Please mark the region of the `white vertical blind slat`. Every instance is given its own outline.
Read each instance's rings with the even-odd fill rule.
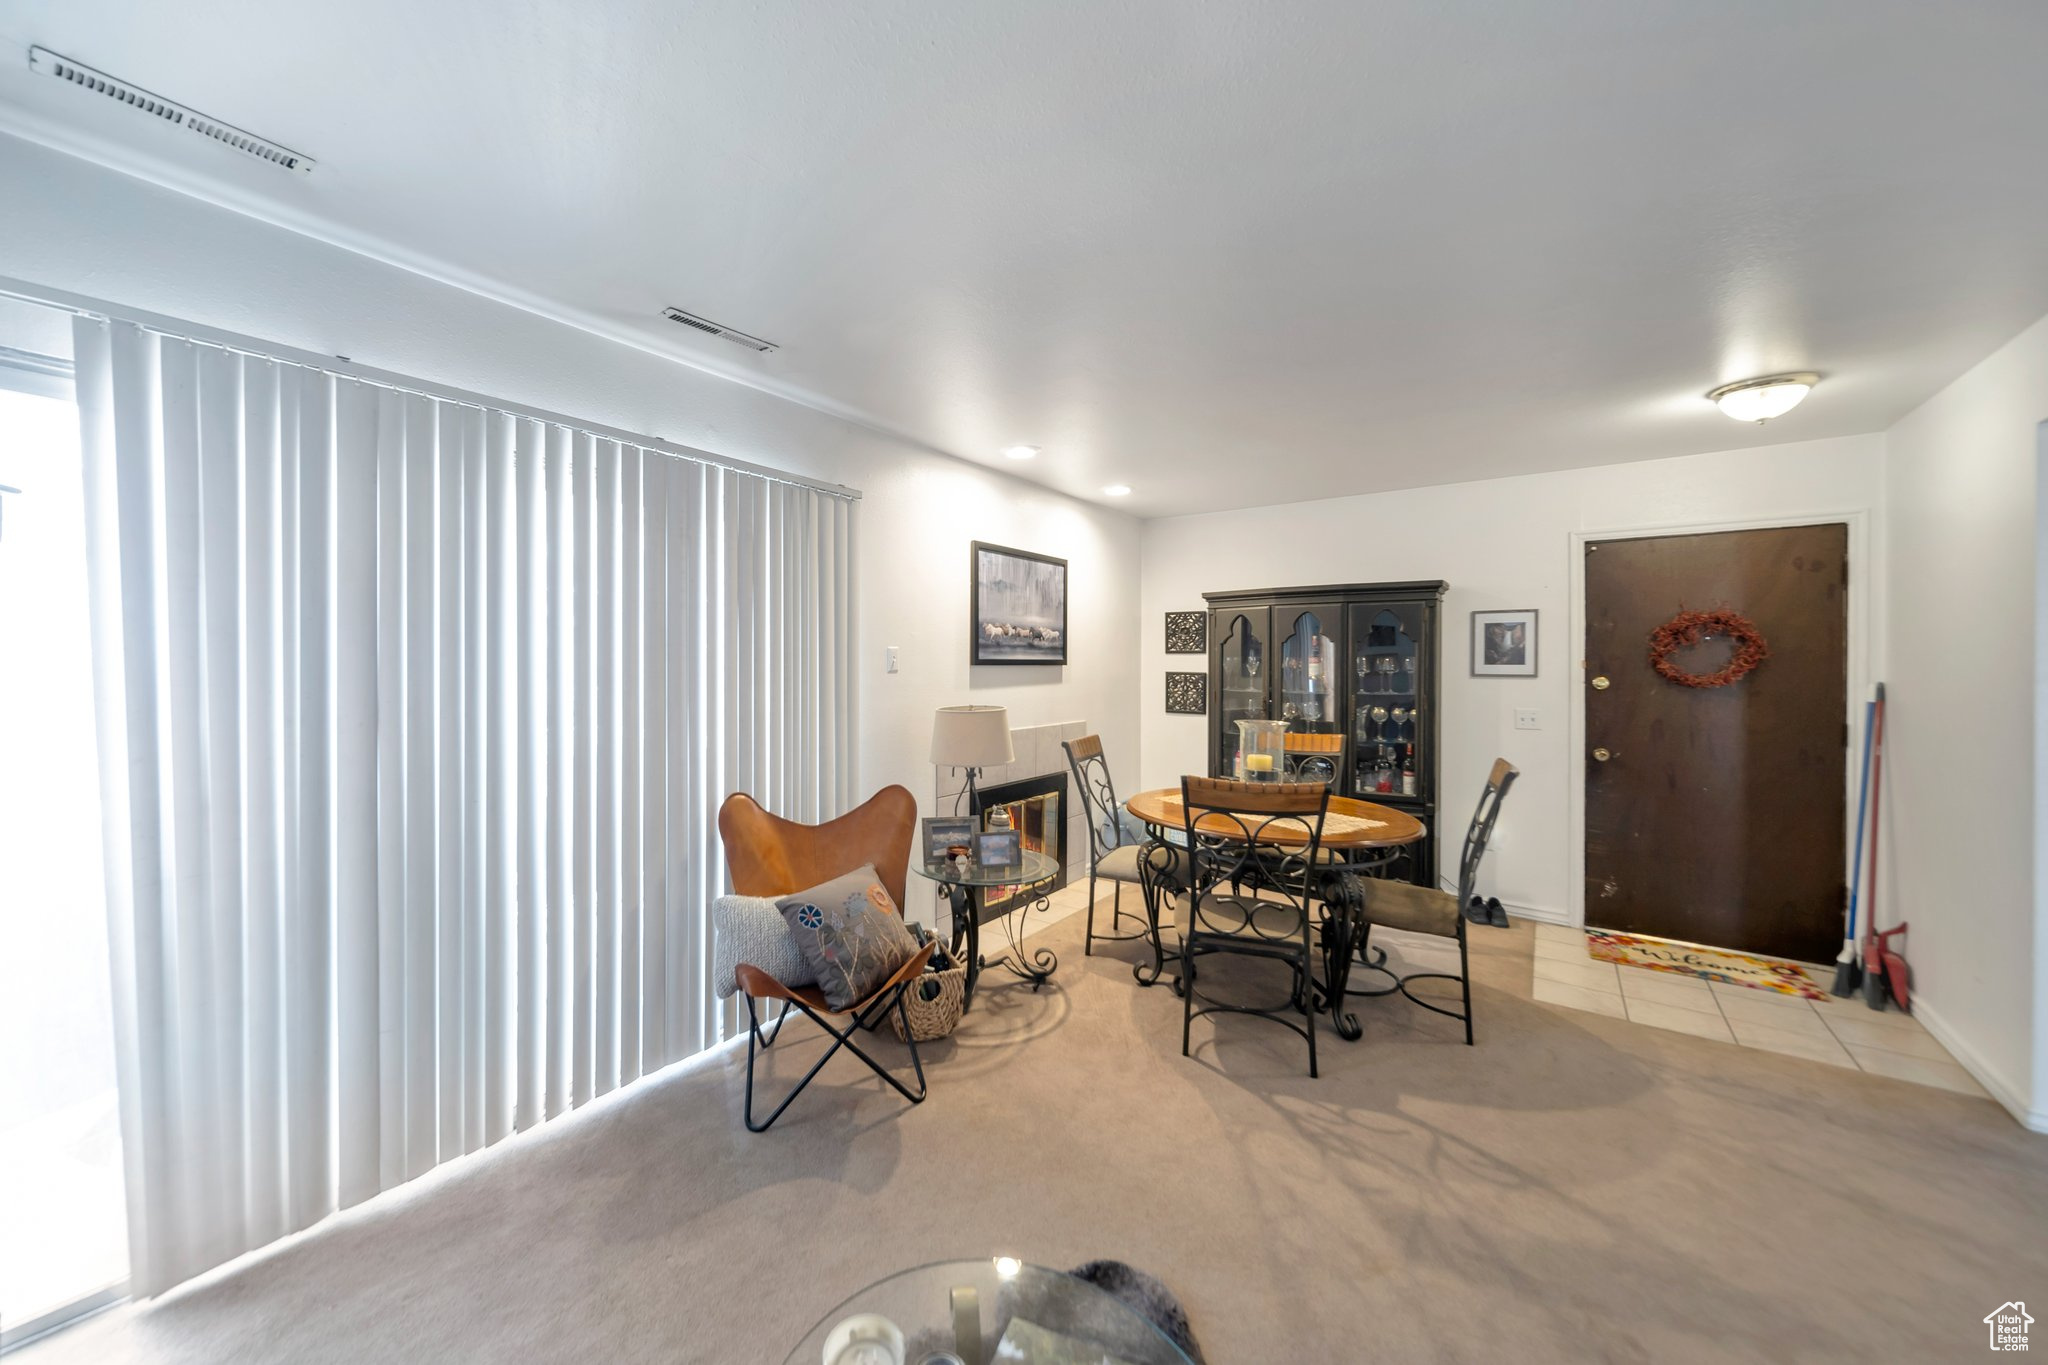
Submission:
[[[572,818],[573,807],[575,676],[572,664],[574,599],[571,592],[574,555],[571,496],[573,441],[566,428],[546,428],[546,476],[548,532],[547,698],[546,824],[548,852],[547,931],[543,957],[547,1028],[544,1117],[554,1117],[570,1106],[574,893]]]
[[[620,621],[619,677],[618,870],[617,1080],[620,1085],[638,1078],[642,1070],[641,1015],[642,780],[641,776],[644,675],[642,665],[643,524],[641,510],[642,451],[622,446],[619,465]]]
[[[850,528],[840,499],[557,426],[111,324],[81,321],[77,341],[115,1017],[135,1291],[146,1295],[717,1042],[736,1022],[709,990],[709,902],[727,886],[715,808],[737,789],[798,820],[825,819],[850,805]]]
[[[619,447],[614,441],[594,442],[593,519],[593,617],[592,682],[593,686],[592,845],[592,949],[591,962],[592,1094],[604,1094],[616,1087],[618,1070],[619,872],[618,712],[621,675],[618,626]]]
[[[243,575],[245,716],[243,862],[245,892],[244,985],[249,1166],[241,1175],[247,1192],[249,1242],[258,1246],[287,1232],[284,1170],[286,1093],[283,1040],[272,1024],[282,1011],[283,916],[287,900],[284,876],[282,725],[280,476],[282,388],[296,388],[303,375],[298,369],[250,359],[245,363],[243,429],[244,450]]]
[[[350,381],[334,386],[335,471],[334,816],[335,835],[336,1087],[338,1202],[345,1207],[361,1202],[381,1189],[381,1111],[382,873],[380,864],[378,607],[380,603],[378,475],[379,407],[377,391]]]
[[[643,662],[642,804],[641,941],[640,1033],[643,1071],[653,1071],[674,1058],[666,1019],[670,965],[667,952],[669,847],[676,835],[667,818],[669,797],[667,620],[669,460],[649,453],[642,462]]]
[[[483,1000],[480,1018],[483,1051],[482,1144],[494,1143],[512,1131],[518,1083],[516,947],[527,916],[518,817],[524,793],[519,743],[525,701],[514,624],[523,589],[517,557],[516,421],[505,413],[492,413],[486,417],[481,513],[486,529],[482,575],[487,599],[486,654],[482,689],[488,704],[484,764],[487,809],[484,847]]]
[[[379,1151],[378,1186],[386,1189],[406,1179],[408,1123],[406,1004],[408,896],[405,742],[408,695],[404,663],[407,640],[406,398],[386,390],[377,397],[378,442],[376,456],[377,552],[376,691],[377,705],[377,923]]]

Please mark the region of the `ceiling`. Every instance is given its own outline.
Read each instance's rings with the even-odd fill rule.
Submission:
[[[1540,5],[1418,0],[1206,6],[1163,0],[996,5],[648,0],[363,0],[317,5],[258,0],[12,0],[1,14],[0,126],[648,346],[978,463],[1021,441],[1045,453],[1012,471],[1089,499],[1122,482],[1141,517],[1526,473],[1881,429],[2048,310],[2047,7],[2029,0],[1938,6],[1919,0],[1592,0]],[[250,161],[26,70],[35,42],[314,156],[309,178]],[[1732,424],[1700,396],[1718,382],[1792,368],[1828,376],[1803,407],[1763,428]],[[765,357],[686,332],[657,316],[670,303],[783,345]]]

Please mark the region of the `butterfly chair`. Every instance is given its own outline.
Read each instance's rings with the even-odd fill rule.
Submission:
[[[750,1132],[766,1131],[839,1049],[846,1048],[914,1105],[926,1098],[926,1082],[903,1002],[905,993],[924,970],[936,945],[926,944],[865,1000],[845,1011],[850,1021],[842,1031],[825,1018],[836,1013],[815,986],[788,986],[751,964],[738,964],[735,973],[749,1015],[749,1045],[744,1119]],[[816,826],[789,821],[767,811],[746,794],[734,793],[722,804],[717,819],[735,894],[762,897],[788,896],[872,863],[900,915],[904,897],[908,857],[917,819],[916,799],[901,785],[887,787],[852,812]],[[814,1021],[836,1041],[765,1119],[756,1123],[753,1104],[756,1058],[776,1040],[792,1006]],[[854,1036],[857,1030],[872,1030],[893,1008],[903,1023],[917,1084],[915,1094],[859,1046]],[[756,999],[783,1002],[772,1028],[763,1034]]]
[[[1462,911],[1475,893],[1478,871],[1502,803],[1518,772],[1507,760],[1497,758],[1465,836],[1461,857],[1457,894],[1390,879],[1364,880],[1366,930],[1357,949],[1368,967],[1395,977],[1395,984],[1382,989],[1347,992],[1363,996],[1382,996],[1398,991],[1419,1006],[1464,1022],[1466,1044],[1474,1043],[1466,920]],[[1446,972],[1421,972],[1398,975],[1371,960],[1370,934],[1374,926],[1454,939],[1458,945],[1459,971],[1455,976]],[[1461,1013],[1419,998],[1409,990],[1409,983],[1427,979],[1457,980],[1461,989]]]
[[[1181,911],[1183,1023],[1183,1056],[1188,1055],[1192,1018],[1211,1013],[1241,1013],[1267,1018],[1293,1029],[1308,1042],[1310,1077],[1317,1076],[1313,950],[1317,935],[1318,852],[1330,793],[1322,783],[1258,783],[1188,776],[1182,782],[1189,861],[1188,888]],[[1198,970],[1203,959],[1223,952],[1282,962],[1291,968],[1292,982],[1287,998],[1273,1005],[1242,1005],[1198,996]]]

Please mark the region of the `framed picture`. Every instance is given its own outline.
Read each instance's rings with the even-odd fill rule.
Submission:
[[[1025,665],[1063,665],[1068,662],[1066,645],[1068,585],[1067,560],[977,541],[972,544],[971,617],[972,638],[971,659],[972,664]]]
[[[1207,673],[1167,672],[1165,710],[1170,714],[1182,714],[1199,715],[1206,714],[1206,702],[1208,677]]]
[[[1207,613],[1201,611],[1165,612],[1165,652],[1169,654],[1203,654],[1207,652]]]
[[[997,871],[1021,867],[1021,837],[1016,830],[981,832],[975,836],[975,863],[984,870]]]
[[[1472,676],[1515,677],[1533,677],[1537,675],[1537,609],[1532,609],[1472,611],[1471,670]]]
[[[927,817],[922,820],[924,860],[929,864],[946,860],[952,848],[972,849],[976,823],[972,817]]]

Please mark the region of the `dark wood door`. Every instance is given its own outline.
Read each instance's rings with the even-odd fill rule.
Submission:
[[[1831,961],[1841,944],[1845,836],[1847,527],[1823,525],[1604,541],[1586,546],[1586,920],[1589,925],[1813,962]],[[1694,688],[1667,681],[1650,667],[1650,633],[1681,610],[1726,606],[1751,620],[1768,643],[1769,655],[1753,672],[1726,687]],[[1734,648],[1725,638],[1704,640],[1673,657],[1690,674],[1711,674],[1724,667]]]

